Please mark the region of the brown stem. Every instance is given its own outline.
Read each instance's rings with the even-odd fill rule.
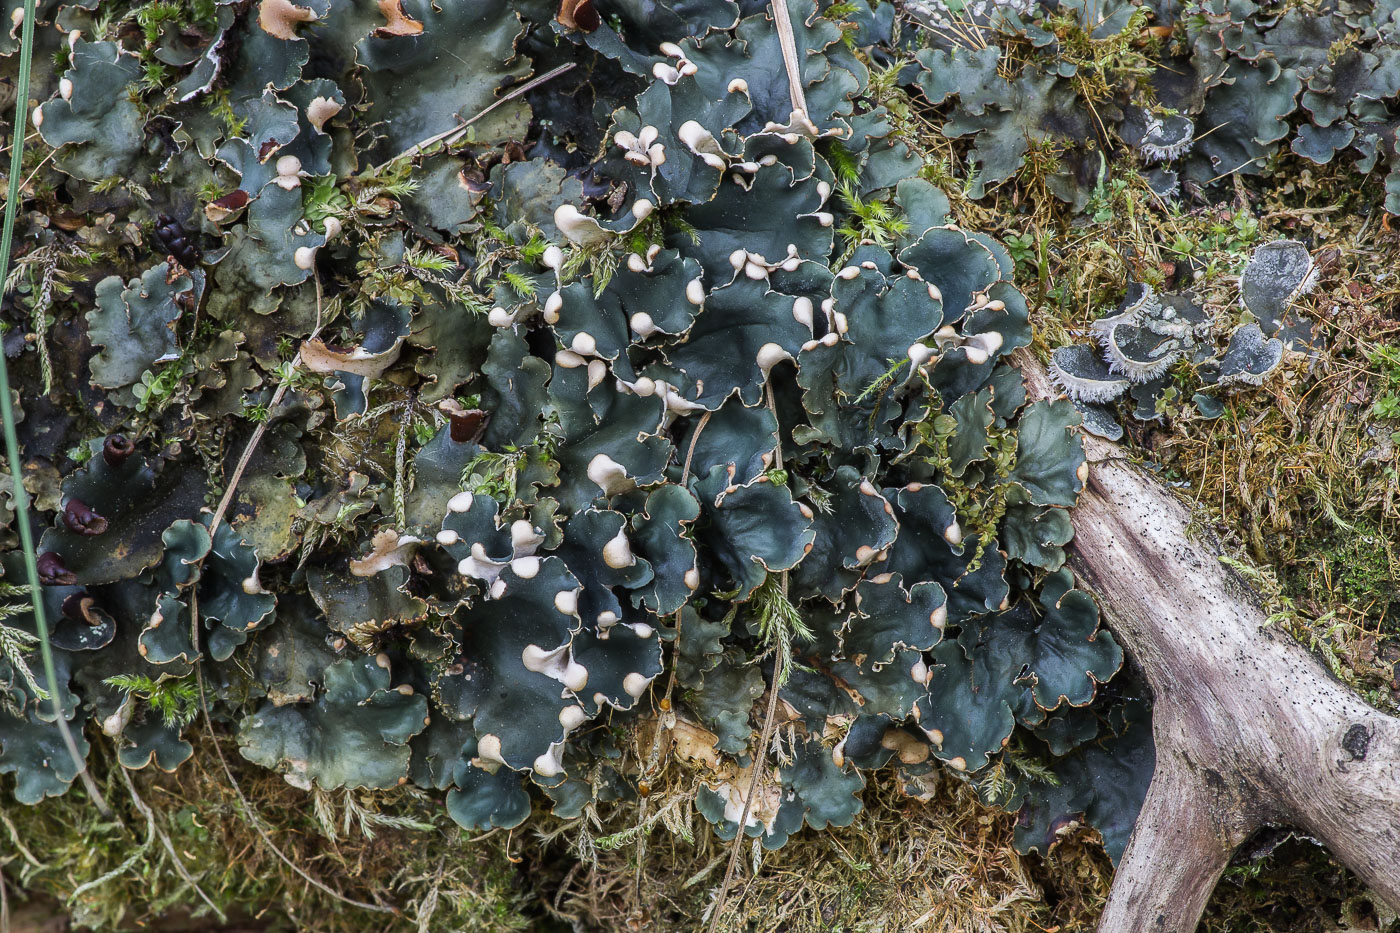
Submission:
[[[780,676],[783,667],[788,661],[785,643],[780,639],[776,647],[772,680],[769,691],[769,698],[757,748],[754,753],[752,769],[746,795],[727,863],[726,870],[714,902],[708,928],[709,933],[715,933],[720,927],[726,904],[727,896],[737,868],[740,854],[747,837],[745,832],[755,796],[765,773],[769,749],[776,717],[779,696]]]

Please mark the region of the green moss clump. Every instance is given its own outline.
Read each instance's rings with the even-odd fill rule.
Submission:
[[[392,914],[358,909],[307,882],[269,849],[241,805],[208,741],[197,736],[195,759],[172,775],[150,769],[120,774],[111,755],[92,755],[98,785],[116,813],[107,819],[78,791],[31,807],[7,803],[0,810],[0,875],[18,916],[62,913],[78,929],[117,931],[142,929],[184,917],[194,930],[242,920],[270,930],[314,930],[329,933],[429,930],[498,931],[548,930],[545,908],[527,885],[524,861],[510,853],[512,841],[505,833],[474,841],[442,815],[440,805],[410,792],[305,794],[275,775],[232,758],[228,760],[241,789],[276,846],[309,875],[344,897],[388,908]]]

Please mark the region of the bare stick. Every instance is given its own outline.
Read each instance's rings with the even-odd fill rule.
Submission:
[[[271,852],[309,884],[340,902],[362,909],[399,915],[398,908],[361,902],[343,895],[309,874],[289,857],[273,842],[263,826],[260,818],[242,791],[224,755],[214,728],[207,701],[207,690],[199,657],[201,637],[197,592],[190,593],[191,638],[196,660],[194,665],[201,709],[207,731],[224,772],[250,823]],[[243,472],[264,432],[267,420],[258,425],[243,452],[211,522],[210,529],[211,538],[227,509]],[[316,293],[316,323],[310,338],[314,339],[319,333],[323,323],[323,295],[319,275],[313,271]],[[269,405],[269,412],[275,409],[290,383],[285,379],[277,388]],[[300,363],[301,355],[299,351],[293,361],[293,369]]]
[[[372,168],[365,175],[376,176],[398,161],[418,155],[428,147],[438,143],[448,146],[459,140],[471,125],[500,106],[527,93],[537,87],[574,68],[576,63],[566,63],[517,87],[466,121],[451,129],[422,140],[403,152]]]
[[[1110,629],[1142,669],[1152,690],[1156,765],[1147,800],[1116,874],[1099,930],[1192,933],[1212,889],[1236,847],[1265,825],[1295,826],[1321,842],[1390,905],[1400,907],[1400,719],[1374,709],[1339,682],[1302,645],[1270,625],[1254,591],[1221,561],[1219,549],[1192,532],[1190,509],[1154,476],[1130,463],[1119,446],[1086,435],[1085,448],[1092,471],[1071,517],[1076,535],[1068,566],[1098,597]],[[1016,355],[1032,399],[1056,396],[1043,366],[1026,351]]]
[[[209,528],[211,538],[225,515],[231,503],[238,484],[271,419],[271,413],[277,409],[290,384],[290,379],[284,379],[277,387],[268,406],[268,418],[258,424],[244,449],[213,515]],[[319,274],[313,270],[313,277],[316,294],[316,318],[314,328],[307,340],[317,339],[323,325],[323,294]],[[299,349],[292,361],[293,372],[301,363],[301,352]]]

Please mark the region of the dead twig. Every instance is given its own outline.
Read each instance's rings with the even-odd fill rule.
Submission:
[[[403,152],[368,170],[366,176],[376,176],[398,161],[415,156],[423,152],[430,146],[441,143],[445,146],[450,146],[461,138],[472,124],[502,105],[527,93],[535,88],[576,67],[575,63],[566,63],[517,87],[466,121],[451,129],[422,140]]]

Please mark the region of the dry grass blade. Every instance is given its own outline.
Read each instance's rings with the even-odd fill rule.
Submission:
[[[403,159],[416,156],[435,144],[450,145],[460,139],[475,122],[504,104],[563,74],[576,67],[575,63],[565,63],[513,89],[490,105],[456,127],[420,141],[406,150],[364,173],[368,177],[377,176],[390,166]]]
[[[308,873],[285,854],[271,839],[238,783],[214,734],[214,726],[209,710],[202,664],[197,660],[194,666],[198,687],[200,707],[216,753],[222,767],[243,808],[245,815],[270,851],[308,883],[330,896],[348,905],[371,911],[400,914],[396,908],[354,900],[336,891]],[[239,482],[270,421],[270,417],[257,425],[238,462],[210,523],[211,537],[228,509]],[[191,639],[196,659],[200,658],[200,617],[197,596],[193,591],[190,595]],[[316,319],[314,328],[308,340],[316,339],[322,327],[323,297],[319,275],[313,272],[316,294]],[[269,412],[275,411],[290,384],[290,379],[284,379],[274,393],[268,407]],[[293,371],[300,364],[301,354],[299,352],[292,362]]]
[[[214,913],[221,922],[227,922],[227,917],[223,911],[208,895],[190,874],[179,854],[172,843],[168,834],[159,828],[154,812],[139,795],[126,767],[119,764],[117,769],[130,795],[132,801],[138,810],[146,819],[169,856],[170,862],[180,877]]]
[[[688,446],[679,485],[686,487],[696,446],[701,435],[711,418],[712,412],[706,411],[699,420]],[[660,765],[660,754],[666,729],[657,728],[643,774],[650,779],[656,774]],[[660,706],[663,716],[673,716],[672,700],[677,676],[677,664],[673,661]],[[636,852],[638,893],[640,894],[641,868],[645,857],[647,833],[643,832],[637,837]],[[672,644],[672,658],[678,657],[682,632],[683,610],[675,613],[675,634]],[[650,798],[643,795],[638,818],[639,825],[647,823]]]
[[[270,413],[268,418],[258,423],[238,461],[213,515],[209,528],[211,538],[221,522],[231,503],[241,477],[258,446],[272,417]],[[312,270],[316,293],[316,318],[314,327],[306,342],[310,342],[317,339],[323,325],[323,295],[319,274]],[[267,407],[269,413],[275,412],[291,383],[289,379],[284,379],[277,387]],[[292,360],[291,368],[294,372],[302,362],[300,350]],[[197,651],[198,639],[196,630],[195,645]]]
[[[790,645],[787,636],[775,638],[773,672],[769,687],[769,698],[757,748],[754,753],[754,764],[725,872],[713,905],[709,926],[710,933],[717,931],[723,914],[730,885],[737,867],[740,853],[746,838],[745,832],[755,795],[764,777],[768,751],[776,718],[780,685],[784,682],[787,667],[790,663]],[[771,380],[767,386],[767,404],[774,417],[774,461],[775,469],[781,470],[783,463],[781,439],[781,425]],[[783,598],[787,597],[787,572],[782,572],[779,587]],[[775,9],[784,4],[785,0],[775,0]]]
[[[205,724],[217,757],[231,787],[234,791],[246,818],[258,834],[264,845],[282,862],[307,883],[341,903],[364,910],[401,916],[401,912],[395,907],[364,902],[349,897],[333,889],[309,873],[288,856],[274,843],[238,782],[224,754],[215,732],[207,701],[207,692],[201,663],[194,664],[198,686],[200,705]],[[191,592],[190,607],[193,629],[197,633],[200,622],[197,595]],[[200,651],[197,637],[195,641],[195,652]]]
[[[772,0],[771,7],[787,74],[793,109],[807,115],[807,109],[798,53],[789,9],[786,0]]]
[[[37,553],[29,518],[29,498],[22,479],[23,471],[5,355],[0,354],[0,407],[3,411],[3,422],[6,456],[13,481],[11,485],[14,512],[19,530],[31,600],[44,668],[56,714],[55,721],[67,750],[90,798],[105,816],[111,812],[88,771],[84,757],[79,751],[58,699],[61,694],[50,644],[47,621],[41,597],[37,566]],[[14,224],[20,198],[21,186],[19,182],[24,146],[23,130],[27,105],[36,13],[36,0],[25,0],[14,126],[17,142],[11,146],[11,161],[0,248],[0,283],[8,281],[12,257]]]
[[[713,906],[708,929],[712,933],[717,931],[724,913],[728,892],[736,871],[740,855],[747,837],[745,831],[752,808],[754,798],[765,775],[768,750],[772,736],[777,710],[779,673],[788,660],[786,643],[779,640],[774,657],[774,671],[769,690],[769,698],[759,742],[754,752],[754,763],[723,879],[721,883]]]

